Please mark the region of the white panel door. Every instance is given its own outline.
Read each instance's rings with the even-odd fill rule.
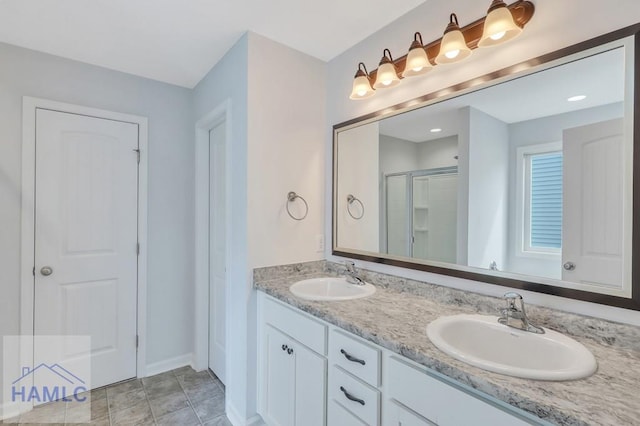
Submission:
[[[617,119],[566,130],[563,135],[563,235],[562,250],[563,264],[562,279],[568,281],[620,289],[623,284],[623,168],[623,119]]]
[[[209,331],[209,367],[224,384],[226,380],[226,339],[225,335],[226,321],[225,293],[226,279],[226,230],[225,151],[226,124],[222,122],[210,131],[209,139],[210,145],[210,189],[209,228],[210,232],[209,245],[210,258],[209,263],[209,318],[210,322]]]
[[[138,147],[138,125],[111,120],[40,109],[36,109],[36,159],[35,276],[34,331],[36,335],[82,335],[91,337],[91,350],[79,353],[68,347],[64,358],[90,357],[92,365],[91,384],[94,388],[136,376],[137,242],[137,189],[138,167],[136,151]],[[47,348],[36,346],[34,350],[35,365],[46,358]],[[52,268],[48,275],[45,267]]]

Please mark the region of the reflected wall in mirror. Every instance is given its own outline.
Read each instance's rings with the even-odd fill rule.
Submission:
[[[635,27],[590,42],[589,49],[579,45],[538,61],[546,63],[484,87],[434,99],[419,108],[397,107],[390,115],[375,114],[334,127],[334,253],[358,258],[638,309],[640,294],[632,292],[634,110],[635,54]],[[363,203],[354,207],[347,201],[351,194]],[[363,209],[360,219],[347,209]]]

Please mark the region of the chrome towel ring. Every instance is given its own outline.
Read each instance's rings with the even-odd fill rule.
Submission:
[[[360,220],[364,215],[365,213],[365,209],[363,203],[357,198],[354,195],[350,194],[347,197],[347,210],[349,214],[352,218],[356,220]],[[360,204],[361,214],[359,215],[354,215],[351,210],[351,207],[354,202],[356,202]]]
[[[305,199],[301,196],[292,191],[290,191],[287,195],[287,199],[286,210],[288,214],[291,218],[295,220],[300,221],[306,218],[308,213],[309,209],[308,205]],[[289,208],[289,204],[295,201],[297,199],[301,199],[304,204],[305,208],[305,212],[303,216],[301,217],[297,217],[292,214]]]

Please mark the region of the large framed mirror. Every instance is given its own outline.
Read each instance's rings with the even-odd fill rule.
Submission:
[[[638,68],[640,61],[640,25],[632,26],[418,99],[334,126],[333,160],[333,254],[615,306],[640,310],[640,146],[640,86]]]

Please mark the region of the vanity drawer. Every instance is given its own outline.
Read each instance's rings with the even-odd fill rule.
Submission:
[[[489,425],[496,426],[516,426],[533,424],[516,415],[508,412],[490,402],[478,398],[451,384],[445,382],[429,374],[424,370],[404,362],[392,356],[386,366],[385,380],[388,391],[387,397],[400,403],[429,421],[441,426],[467,424]],[[464,406],[464,410],[459,409]]]
[[[368,426],[367,424],[350,412],[345,408],[337,402],[331,399],[328,412],[328,419],[327,426]]]
[[[284,331],[288,335],[317,353],[326,357],[327,347],[327,326],[311,318],[302,312],[289,307],[276,301],[269,297],[265,297],[263,312],[265,322],[280,330]]]
[[[331,367],[329,383],[329,397],[332,403],[336,402],[352,413],[369,426],[379,426],[380,400],[380,394],[378,390],[364,383],[346,372],[339,367],[335,365]]]
[[[380,350],[358,339],[343,332],[333,329],[331,332],[329,342],[329,359],[331,364],[339,366],[348,372],[375,387],[380,386],[380,360],[381,354]]]

